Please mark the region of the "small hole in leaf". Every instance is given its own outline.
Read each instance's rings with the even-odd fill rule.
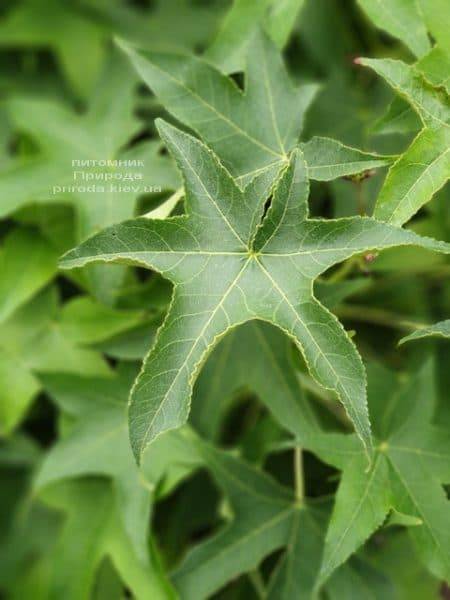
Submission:
[[[244,73],[240,72],[232,74],[231,74],[230,78],[234,81],[237,86],[242,90],[244,90],[245,80],[245,78]]]

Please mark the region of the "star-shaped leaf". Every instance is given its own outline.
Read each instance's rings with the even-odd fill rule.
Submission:
[[[237,576],[257,568],[263,558],[279,548],[287,547],[287,553],[274,576],[270,598],[278,598],[277,593],[290,584],[284,573],[293,559],[303,576],[301,583],[305,600],[310,597],[319,567],[327,514],[320,502],[308,501],[297,502],[290,489],[281,486],[265,473],[240,459],[210,445],[187,431],[187,444],[198,453],[199,458],[210,472],[230,503],[233,517],[225,527],[215,535],[192,549],[170,578],[182,598],[196,600],[207,598]],[[297,587],[300,583],[297,576],[291,584]],[[305,548],[309,548],[308,561],[305,554]],[[300,530],[302,535],[296,536]]]
[[[150,52],[137,52],[126,45],[123,46],[137,72],[157,96],[165,108],[186,125],[197,132],[216,153],[225,166],[243,188],[254,176],[265,172],[274,179],[281,165],[286,164],[288,152],[295,146],[302,131],[305,115],[318,90],[318,86],[310,83],[294,86],[284,65],[279,51],[273,42],[257,28],[246,44],[245,90],[241,91],[233,80],[200,58]],[[345,146],[331,138],[314,138],[303,147],[311,179],[326,180],[362,172],[390,164],[394,157],[367,153]],[[267,7],[259,7],[258,11],[262,15]],[[259,115],[256,120],[251,115]],[[278,2],[277,7],[283,12]]]
[[[378,197],[374,213],[375,218],[397,225],[401,225],[409,220],[446,182],[450,176],[450,102],[447,90],[433,87],[417,67],[408,65],[400,61],[392,60],[359,59],[360,63],[373,69],[388,82],[398,94],[407,100],[422,121],[423,128],[408,148],[391,167]]]
[[[187,215],[163,221],[144,219],[132,220],[105,230],[65,255],[61,265],[66,268],[80,267],[93,261],[125,262],[157,270],[176,285],[169,313],[132,392],[130,411],[131,440],[135,455],[139,458],[147,445],[162,432],[182,425],[187,420],[192,386],[202,362],[219,338],[236,325],[252,319],[270,321],[291,336],[303,354],[313,377],[323,386],[337,392],[368,452],[371,447],[370,428],[366,405],[364,368],[355,347],[335,317],[316,300],[313,293],[313,281],[330,267],[355,254],[371,248],[391,247],[401,244],[416,244],[427,248],[448,252],[448,245],[366,218],[327,220],[308,220],[308,190],[307,169],[300,151],[294,151],[288,167],[283,171],[267,214],[263,216],[265,202],[270,192],[266,172],[256,178],[242,191],[210,150],[190,136],[163,122],[158,122],[160,133],[176,160],[185,180]]]
[[[305,114],[318,89],[316,84],[306,84],[295,88],[289,77],[279,52],[272,42],[259,32],[248,47],[245,92],[241,91],[233,80],[200,58],[150,52],[136,52],[127,46],[123,46],[138,73],[160,100],[166,109],[182,122],[198,133],[218,155],[226,168],[244,185],[260,172],[266,170],[275,176],[281,164],[286,162],[287,154],[296,144],[303,125]]]
[[[284,550],[264,590],[264,596],[271,600],[310,599],[313,595],[322,557],[325,534],[330,512],[330,502],[328,498],[296,498],[289,488],[281,486],[266,473],[232,454],[218,449],[201,439],[190,430],[180,430],[177,442],[185,445],[187,454],[198,454],[198,460],[208,469],[227,500],[226,522],[219,532],[193,548],[171,575],[171,579],[180,596],[188,600],[208,598],[227,583],[243,573],[251,572],[258,568],[264,558],[278,549]],[[354,561],[345,566],[344,578],[354,571]],[[363,561],[359,560],[357,566],[361,567]],[[153,453],[153,445],[148,454]]]
[[[367,470],[364,456],[354,435],[324,434],[312,438],[306,445],[325,461],[335,466],[343,471],[327,536],[321,570],[320,583],[326,581],[333,571],[349,557],[383,522],[392,508],[405,524],[413,524],[409,532],[423,561],[437,577],[448,580],[450,573],[450,556],[448,550],[450,546],[450,506],[442,485],[449,482],[450,438],[447,431],[432,423],[434,408],[433,374],[432,363],[428,362],[419,373],[405,381],[383,368],[374,365],[369,371],[369,406],[376,440],[375,455],[371,468]]]
[[[57,101],[26,97],[16,97],[8,102],[10,113],[17,129],[31,135],[40,148],[39,153],[31,158],[16,161],[0,174],[0,194],[3,199],[0,214],[5,217],[23,206],[36,202],[55,202],[71,203],[76,210],[75,237],[79,242],[103,227],[133,216],[137,197],[153,189],[168,189],[178,187],[177,176],[170,160],[158,154],[159,144],[154,141],[143,142],[130,148],[126,147],[130,140],[139,130],[140,125],[134,115],[136,79],[121,55],[113,53],[98,84],[97,93],[92,97],[87,111],[81,114]],[[123,269],[108,270],[96,268],[85,274],[85,283],[101,300],[113,304],[117,290],[123,279]]]

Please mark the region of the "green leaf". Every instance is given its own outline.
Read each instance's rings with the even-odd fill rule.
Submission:
[[[450,51],[446,51],[438,46],[436,45],[431,49],[429,53],[416,63],[416,66],[433,85],[444,87],[449,94],[450,92],[450,78],[449,74],[450,66]]]
[[[420,130],[421,122],[417,114],[411,107],[407,101],[398,96],[392,102],[385,115],[378,120],[376,124],[372,127],[371,131],[376,134],[407,133]],[[443,86],[449,94],[450,92],[450,79],[448,75],[450,67],[450,54],[444,51],[438,46],[434,46],[428,53],[415,63],[415,68],[422,73],[426,80],[437,87]]]
[[[384,78],[391,87],[401,96],[408,101],[420,117],[425,127],[436,129],[449,126],[450,116],[450,108],[448,96],[444,90],[433,87],[424,77],[417,67],[408,65],[402,61],[389,59],[374,59],[360,58],[359,63],[372,69],[379,75]]]
[[[62,594],[69,599],[90,599],[96,572],[104,558],[109,556],[124,583],[137,599],[155,598],[155,600],[167,600],[175,597],[164,576],[160,571],[153,556],[145,565],[139,560],[124,531],[110,487],[107,483],[100,480],[66,481],[52,487],[42,494],[49,505],[65,514],[65,522],[54,549],[47,558],[47,574],[48,597],[58,597]]]
[[[285,555],[280,561],[269,584],[267,596],[269,600],[289,600],[293,598],[300,600],[309,600],[312,596],[323,550],[324,536],[328,513],[326,504],[311,504],[309,508],[297,511],[293,520],[291,532]]]
[[[401,61],[387,60],[359,59],[360,63],[373,69],[389,83],[397,93],[407,100],[421,118],[424,128],[406,151],[392,166],[377,200],[374,215],[377,219],[400,225],[408,221],[446,182],[450,176],[450,103],[448,95],[442,88],[434,88],[416,67],[407,65]]]
[[[383,187],[377,200],[374,216],[381,220],[400,225],[406,222],[443,187],[450,176],[450,129],[435,130],[423,129],[406,151],[394,164],[389,172]]]
[[[449,539],[450,523],[449,502],[441,485],[449,480],[448,458],[450,450],[450,438],[447,432],[441,430],[431,423],[434,411],[433,368],[428,362],[416,375],[402,381],[397,379],[386,369],[374,368],[369,373],[369,403],[376,440],[376,455],[370,470],[365,467],[364,457],[354,436],[324,434],[316,439],[312,437],[307,446],[325,461],[343,470],[343,474],[325,543],[325,548],[319,583],[323,584],[333,571],[379,527],[390,509],[409,516],[413,523],[409,531],[421,559],[437,577],[448,579],[450,571]]]
[[[405,134],[412,132],[416,132],[420,130],[422,124],[418,116],[406,101],[399,97],[395,97],[389,106],[385,114],[380,117],[371,128],[371,132],[376,135]]]
[[[450,579],[450,430],[448,321],[435,322],[450,314],[449,251],[450,44],[447,0],[225,0],[6,0],[0,7],[0,597],[10,600],[208,600],[421,600],[446,596]],[[421,338],[404,352],[396,344]],[[55,272],[56,255],[68,270]],[[360,71],[359,61],[376,72]]]
[[[295,500],[288,489],[281,486],[265,473],[226,452],[217,449],[203,441],[191,432],[185,432],[185,440],[210,472],[230,503],[232,518],[214,535],[191,550],[172,575],[172,580],[181,597],[188,599],[199,599],[207,598],[237,576],[257,568],[264,558],[278,548],[287,547],[268,587],[267,593],[269,598],[290,598],[289,593],[298,585],[289,576],[292,568],[297,567],[302,574],[301,582],[302,598],[310,598],[320,564],[325,528],[329,510],[329,501],[317,500]]]
[[[44,375],[43,380],[45,387],[63,411],[75,417],[75,423],[70,429],[70,433],[58,442],[47,455],[39,471],[35,484],[37,490],[55,481],[86,475],[106,475],[112,479],[125,530],[134,545],[137,556],[145,563],[147,530],[142,524],[148,522],[150,507],[150,483],[141,482],[129,445],[126,424],[126,400],[134,373],[132,370],[112,379],[89,378],[72,375]]]
[[[247,45],[259,27],[265,22],[265,30],[275,43],[281,49],[287,41],[296,19],[297,15],[304,3],[304,0],[283,0],[275,2],[271,0],[265,0],[256,3],[248,0],[235,0],[232,7],[224,20],[218,35],[205,54],[205,58],[216,65],[225,72],[235,72],[241,70],[244,65]]]
[[[368,553],[368,558],[374,566],[387,576],[392,583],[395,590],[394,598],[402,598],[402,600],[421,600],[425,598],[432,598],[438,596],[441,583],[426,571],[418,558],[406,529],[393,528],[389,531],[385,541],[376,551]],[[331,585],[333,581],[333,576],[330,580]]]
[[[194,388],[191,419],[197,429],[208,438],[217,439],[224,416],[236,400],[247,394],[255,394],[282,427],[293,434],[300,445],[303,437],[319,431],[317,415],[303,387],[304,383],[295,359],[292,341],[280,330],[270,324],[259,321],[252,321],[232,331],[222,340],[207,361]],[[327,308],[331,308],[353,294],[367,288],[368,280],[361,278],[339,283],[316,282],[315,289],[318,298]]]
[[[390,580],[381,572],[377,569],[373,567],[371,563],[358,557],[354,557],[334,573],[331,577],[326,587],[326,592],[330,600],[338,600],[341,598],[368,598],[375,600],[393,600],[399,596]]]
[[[0,250],[0,270],[2,274],[0,281],[0,322],[6,320],[15,310],[26,302],[37,292],[48,283],[56,272],[57,266],[57,252],[44,237],[35,231],[23,228],[14,230],[7,235]]]
[[[0,347],[0,382],[1,380],[0,395],[1,400],[0,407],[0,433],[3,435],[10,432],[21,420],[32,400],[38,392],[40,388],[39,383],[30,371],[24,369],[19,357],[10,354],[4,347]]]
[[[157,486],[172,468],[184,476],[190,469],[189,464],[198,465],[198,458],[192,451],[189,459],[189,449],[174,436],[166,436],[153,445],[141,470],[136,466],[128,438],[126,412],[126,402],[131,384],[136,374],[135,366],[121,365],[113,377],[103,378],[64,374],[47,374],[42,377],[43,384],[63,414],[72,418],[68,432],[53,446],[44,459],[33,484],[38,492],[57,481],[95,475],[107,477],[111,480],[113,492],[125,533],[133,547],[136,557],[144,564],[148,563],[147,541],[149,517]]]
[[[76,209],[75,238],[80,241],[103,227],[134,216],[136,199],[148,189],[172,189],[179,185],[170,160],[159,155],[159,143],[147,140],[129,149],[123,148],[139,130],[139,123],[133,114],[136,80],[120,55],[113,53],[98,83],[96,94],[92,96],[87,111],[81,114],[60,102],[32,97],[15,97],[8,104],[12,118],[17,128],[30,134],[40,148],[37,156],[15,163],[0,175],[0,195],[5,199],[0,209],[0,214],[6,216],[20,208],[33,202],[70,202]],[[95,267],[84,274],[86,286],[100,299],[109,304],[115,303],[117,290],[123,281],[124,269],[108,269]]]
[[[313,296],[312,285],[315,278],[332,266],[353,255],[368,249],[413,244],[448,253],[448,245],[366,218],[353,218],[330,221],[307,219],[308,184],[306,167],[300,151],[293,152],[288,168],[283,171],[270,208],[263,219],[262,213],[269,190],[265,175],[258,177],[242,192],[211,151],[193,138],[162,122],[160,132],[182,171],[185,181],[187,215],[163,221],[144,219],[132,220],[104,231],[64,256],[62,266],[66,268],[80,267],[95,261],[120,261],[156,269],[176,285],[169,313],[132,392],[130,411],[131,440],[135,455],[139,458],[147,445],[162,432],[182,425],[187,419],[193,382],[204,359],[220,337],[236,325],[255,318],[271,322],[287,333],[302,351],[312,375],[320,384],[336,393],[343,403],[369,454],[371,449],[370,428],[366,406],[364,368],[355,347],[337,320]]]
[[[43,48],[49,48],[55,53],[60,67],[75,91],[84,97],[91,91],[99,72],[105,56],[105,36],[102,26],[89,17],[75,5],[64,6],[56,0],[23,0],[14,5],[3,17],[0,29],[0,46],[12,48],[19,46]]]
[[[424,20],[429,30],[434,38],[442,47],[447,53],[450,53],[450,44],[448,34],[448,8],[445,0],[418,0],[418,5],[423,15]]]
[[[361,545],[365,542],[369,535],[382,524],[390,508],[389,479],[388,465],[384,457],[380,455],[376,457],[369,471],[367,472],[364,456],[358,455],[346,463],[337,495],[333,518],[328,529],[325,542],[325,547],[319,582],[323,583],[338,566],[344,563],[351,554]]]
[[[383,156],[369,153],[353,148],[346,146],[335,140],[321,137],[314,137],[308,142],[301,145],[305,160],[308,166],[308,175],[310,179],[321,181],[328,181],[347,176],[358,174],[391,164],[394,158],[391,156]]]
[[[65,372],[89,375],[108,376],[111,372],[105,361],[98,352],[81,347],[63,331],[60,322],[60,315],[56,290],[52,288],[46,288],[31,301],[16,311],[10,318],[0,325],[0,354],[2,359],[0,363],[0,430],[4,433],[10,432],[23,418],[31,402],[41,388],[39,373],[46,372]]]
[[[318,431],[317,418],[301,386],[292,351],[292,342],[279,330],[267,323],[252,321],[229,333],[209,358],[202,371],[195,387],[192,411],[192,421],[201,433],[210,438],[217,438],[223,417],[236,395],[245,392],[254,393],[285,429],[301,440],[303,435],[309,436],[311,432]]]
[[[81,344],[93,344],[104,341],[112,337],[129,330],[141,324],[144,320],[145,315],[143,311],[119,310],[105,306],[93,300],[86,296],[75,298],[64,305],[61,316],[61,327],[64,334],[75,342]]]
[[[424,55],[430,48],[430,43],[424,23],[417,3],[401,0],[358,0],[360,5],[377,27],[383,29],[406,44],[413,53],[418,57]]]
[[[428,337],[446,338],[450,338],[450,320],[444,320],[433,325],[419,329],[409,335],[402,338],[399,343],[400,345],[406,342],[423,338]]]
[[[295,25],[298,16],[304,5],[304,0],[281,0],[273,3],[269,8],[269,13],[266,22],[266,28],[270,36],[281,49],[288,40],[290,34]]]
[[[193,549],[173,574],[172,579],[182,598],[197,599],[207,598],[231,579],[256,567],[263,558],[274,550],[285,545],[292,527],[292,521],[295,509],[290,491],[282,487],[273,480],[255,468],[232,456],[217,450],[196,438],[192,442],[214,477],[229,499],[233,510],[234,518],[229,525],[216,535]]]
[[[294,87],[278,52],[271,41],[264,35],[257,33],[248,49],[245,92],[241,91],[232,80],[203,60],[193,57],[189,58],[174,54],[159,54],[152,52],[138,52],[122,44],[137,72],[157,96],[169,112],[199,134],[219,156],[225,166],[239,182],[242,187],[260,173],[267,171],[268,176],[274,178],[280,167],[287,159],[287,154],[296,144],[303,125],[306,110],[313,100],[318,88],[313,83]]]

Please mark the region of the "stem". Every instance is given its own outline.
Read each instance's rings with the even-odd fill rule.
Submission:
[[[365,216],[366,214],[366,205],[365,198],[362,181],[356,181],[355,183],[356,187],[356,191],[358,207],[358,211],[360,216]]]
[[[303,465],[303,461],[302,450],[298,445],[294,450],[294,467],[295,489],[295,497],[297,502],[303,501],[304,496],[304,484]]]
[[[428,325],[424,323],[404,319],[403,316],[380,309],[357,305],[343,305],[335,310],[336,315],[348,319],[376,324],[396,329],[409,331],[427,327]]]
[[[332,283],[336,283],[341,281],[345,279],[351,272],[356,264],[354,256],[346,261],[328,278],[328,282]]]

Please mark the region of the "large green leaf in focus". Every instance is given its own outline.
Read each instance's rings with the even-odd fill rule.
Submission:
[[[367,412],[364,368],[355,347],[335,317],[316,300],[313,294],[313,281],[332,266],[353,255],[369,249],[411,244],[444,252],[450,251],[447,245],[371,219],[358,217],[334,220],[308,219],[308,191],[307,168],[300,151],[293,151],[288,167],[282,171],[270,208],[264,216],[264,204],[271,192],[271,178],[264,173],[257,177],[242,191],[210,150],[195,139],[160,121],[160,132],[183,174],[186,192],[186,215],[166,220],[135,219],[103,231],[64,256],[62,266],[66,268],[80,267],[93,262],[124,262],[157,270],[176,285],[171,306],[163,326],[132,391],[130,409],[131,446],[139,459],[146,446],[162,432],[182,425],[188,417],[192,385],[207,354],[223,335],[238,324],[254,319],[272,322],[292,338],[302,352],[311,373],[318,383],[335,392],[344,405],[369,455],[371,451],[370,425]]]
[[[219,344],[207,361],[201,373],[194,389],[191,420],[199,431],[208,438],[216,439],[220,433],[220,428],[224,417],[234,400],[247,394],[255,394],[283,428],[292,433],[301,444],[302,435],[310,436],[312,432],[319,431],[317,415],[306,396],[293,348],[292,341],[273,325],[260,321],[251,321],[246,324],[230,332]],[[315,293],[322,304],[330,309],[347,297],[366,288],[369,281],[361,278],[344,282],[336,283],[316,282]]]

